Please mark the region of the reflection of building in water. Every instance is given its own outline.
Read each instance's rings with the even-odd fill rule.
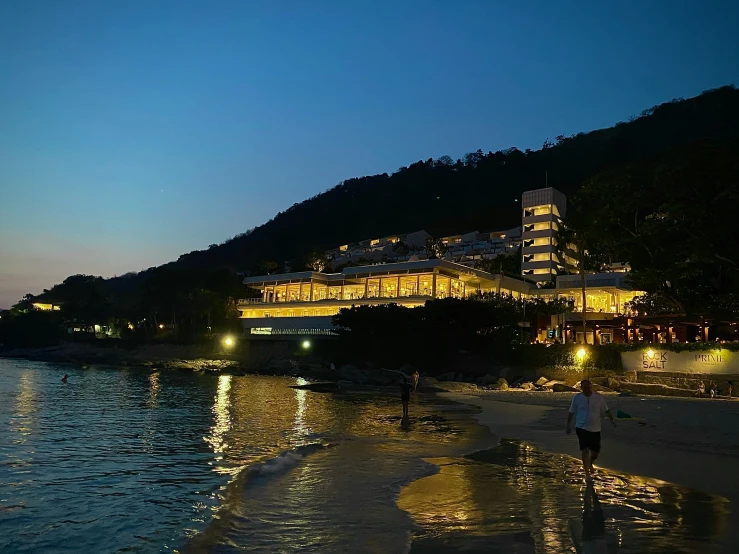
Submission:
[[[149,385],[149,389],[148,408],[155,408],[158,406],[157,397],[161,387],[160,383],[159,374],[158,372],[153,372],[148,375]]]
[[[38,410],[36,399],[36,384],[34,381],[34,372],[25,370],[21,372],[18,378],[18,392],[16,397],[15,410],[15,417],[11,422],[11,428],[24,436],[31,433],[36,422],[35,415]],[[25,442],[25,438],[19,438],[19,443]]]
[[[230,405],[231,405],[229,392],[231,388],[232,375],[220,375],[218,379],[218,386],[214,404],[212,409],[214,420],[210,435],[205,439],[210,445],[216,455],[216,460],[222,460],[224,451],[229,447],[226,441],[226,433],[231,429]],[[222,471],[217,466],[216,471]]]
[[[307,391],[303,389],[294,389],[297,402],[295,413],[294,427],[296,434],[300,437],[304,437],[309,434],[309,429],[306,424],[305,419],[307,404]],[[296,385],[303,385],[308,382],[302,378],[298,378]]]

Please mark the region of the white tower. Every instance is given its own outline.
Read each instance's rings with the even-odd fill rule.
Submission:
[[[566,212],[566,196],[552,187],[523,192],[522,198],[522,275],[537,282],[548,282],[553,280],[557,274],[564,271],[564,260],[558,255],[555,235]]]

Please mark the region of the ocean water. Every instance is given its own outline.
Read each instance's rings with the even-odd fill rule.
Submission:
[[[289,388],[300,381],[292,378],[213,376],[182,372],[79,367],[0,359],[0,553],[88,552],[93,553],[378,552],[696,552],[723,551],[727,505],[723,499],[647,479],[603,473],[592,490],[584,488],[574,459],[542,453],[526,443],[499,440],[473,421],[472,408],[421,395],[411,401],[411,424],[401,426],[399,401],[394,394],[318,393]],[[62,374],[69,373],[69,383],[61,383]]]

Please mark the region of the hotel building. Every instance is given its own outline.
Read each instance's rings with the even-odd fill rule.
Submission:
[[[329,251],[335,261],[349,261],[358,257],[388,260],[400,241],[410,250],[394,258],[402,261],[345,267],[339,273],[309,271],[248,277],[242,282],[255,292],[255,297],[240,301],[238,305],[245,333],[252,335],[333,335],[332,318],[340,309],[358,305],[376,305],[392,303],[409,307],[422,306],[428,299],[463,298],[486,292],[502,293],[518,298],[567,299],[573,304],[573,312],[540,325],[539,339],[577,340],[576,322],[583,322],[581,279],[578,275],[562,275],[575,261],[567,254],[562,254],[556,243],[556,235],[566,210],[566,197],[552,187],[524,192],[522,199],[522,227],[499,233],[471,233],[442,238],[448,249],[445,259],[423,259],[412,253],[430,236],[423,231],[371,240]],[[630,290],[626,273],[619,272],[586,275],[586,309],[584,317],[592,329],[601,329],[600,335],[591,332],[587,340],[615,341],[615,332],[606,332],[609,326],[621,328],[621,324],[613,321],[626,313],[626,304],[642,292]],[[516,277],[489,273],[469,266],[486,251],[492,257],[519,247],[522,251],[522,276]],[[555,282],[555,288],[540,288],[543,283]]]
[[[428,299],[463,298],[480,293],[491,292],[508,294],[516,298],[527,298],[531,291],[531,284],[523,280],[497,274],[492,274],[445,260],[432,259],[346,268],[339,273],[323,273],[310,271],[244,278],[244,284],[260,293],[259,297],[242,300],[238,306],[246,332],[253,335],[311,335],[331,334],[332,326],[331,319],[340,309],[358,305],[376,305],[392,303],[409,307],[422,306]]]

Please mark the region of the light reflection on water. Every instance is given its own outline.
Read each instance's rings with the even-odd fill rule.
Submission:
[[[397,505],[409,513],[421,528],[416,537],[413,552],[432,552],[442,548],[450,552],[487,552],[494,547],[506,552],[583,552],[690,553],[707,552],[712,547],[719,548],[714,541],[724,530],[728,510],[727,501],[721,498],[650,479],[599,472],[594,489],[589,491],[584,487],[579,462],[569,457],[544,453],[525,443],[503,439],[498,447],[462,458],[440,458],[428,460],[439,467],[439,473],[416,481],[402,491]],[[598,530],[602,520],[604,530]]]
[[[223,554],[233,552],[407,552],[410,534],[416,531],[413,550],[437,552],[440,544],[451,551],[496,546],[500,552],[583,552],[590,523],[601,516],[583,519],[582,488],[571,458],[546,455],[525,444],[506,441],[498,448],[467,457],[459,456],[489,444],[490,433],[473,422],[467,407],[426,396],[412,399],[410,427],[401,427],[398,395],[322,394],[288,387],[297,381],[288,378],[213,376],[179,372],[89,369],[0,359],[0,478],[0,552],[14,554],[61,551],[150,553],[168,551]],[[605,521],[607,547],[625,552],[694,552],[720,533],[725,507],[721,501],[698,492],[633,477],[604,474],[595,488]],[[60,384],[62,374],[69,373],[69,385]]]

